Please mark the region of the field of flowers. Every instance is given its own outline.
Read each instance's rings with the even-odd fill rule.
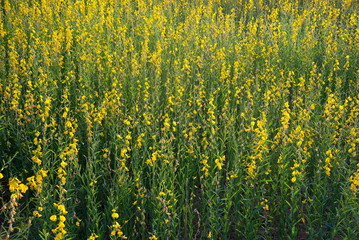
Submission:
[[[354,0],[121,0],[1,0],[0,29],[0,239],[9,239],[322,239],[359,239],[359,2]]]

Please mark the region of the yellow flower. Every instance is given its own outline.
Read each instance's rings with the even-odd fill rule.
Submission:
[[[39,174],[43,177],[47,177],[48,170],[44,170],[42,168],[39,172]]]
[[[69,213],[67,212],[65,206],[62,204],[59,205],[55,203],[54,204],[58,209],[59,210],[64,214],[65,214]]]
[[[57,216],[56,215],[52,215],[51,217],[50,215],[50,220],[52,221],[56,221],[57,220]]]
[[[62,240],[64,238],[64,234],[60,232],[58,233],[57,233],[54,239],[57,240]]]
[[[86,240],[94,240],[99,237],[99,236],[93,233],[94,234],[90,234],[92,235]]]
[[[66,178],[65,177],[61,177],[60,181],[61,185],[65,185],[66,183]]]
[[[64,168],[68,165],[65,161],[62,161],[60,164],[61,167]]]
[[[65,216],[61,215],[60,216],[59,218],[61,222],[65,222],[66,220]]]
[[[40,175],[36,175],[36,182],[40,185],[41,185],[43,181],[43,177]]]
[[[23,193],[24,193],[28,190],[28,186],[25,185],[21,183],[21,181],[16,178],[11,178],[9,181],[9,188],[10,192],[19,192],[19,191]]]
[[[42,216],[36,209],[34,212],[33,210],[33,215],[37,217],[41,217]]]
[[[112,212],[112,216],[111,214],[112,218],[116,218],[115,219],[119,217],[119,214],[115,212],[113,214]]]
[[[19,190],[23,193],[24,193],[28,190],[28,186],[24,185],[25,184],[20,184],[19,186]]]
[[[215,159],[215,163],[218,169],[221,170],[222,169],[222,165],[219,160],[220,159]]]
[[[18,188],[20,181],[16,178],[10,178],[9,181],[9,188],[10,192],[13,192],[18,189]]]
[[[30,187],[32,189],[36,188],[37,185],[35,181],[35,177],[33,176],[27,178],[28,183],[27,183]]]
[[[218,169],[221,170],[223,165],[225,165],[223,163],[225,160],[225,156],[221,156],[223,157],[220,157],[216,159],[215,158],[215,163]]]
[[[0,179],[2,179],[4,177],[2,173],[0,173]]]
[[[65,126],[69,128],[73,127],[72,126],[72,123],[70,121],[66,121]]]
[[[43,164],[42,163],[42,162],[37,156],[33,156],[31,159],[36,163],[39,165]]]
[[[88,185],[92,186],[98,182],[95,180],[93,181]]]
[[[155,236],[157,235],[152,235],[152,236],[148,238],[151,240],[156,240],[159,239]]]
[[[60,229],[64,229],[65,228],[65,224],[62,222],[60,222],[59,221],[58,226]]]

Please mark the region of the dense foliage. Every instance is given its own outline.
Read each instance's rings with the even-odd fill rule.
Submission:
[[[359,154],[359,2],[352,0],[195,0],[1,0],[0,29],[0,238],[5,239],[310,239],[359,239]]]

